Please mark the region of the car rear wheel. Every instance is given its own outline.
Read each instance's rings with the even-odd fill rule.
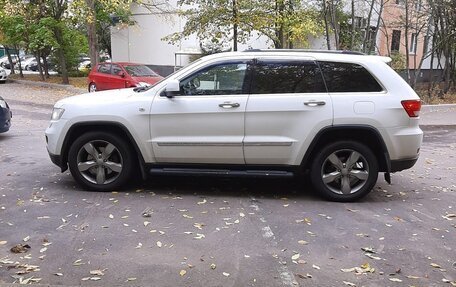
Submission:
[[[133,154],[127,143],[121,138],[113,134],[104,132],[88,132],[77,138],[71,146],[68,155],[68,162],[71,173],[77,182],[86,189],[97,191],[110,191],[121,188],[130,177],[133,166]]]
[[[97,87],[95,83],[93,83],[93,82],[89,84],[88,91],[91,92],[95,92],[97,91]]]
[[[378,175],[378,163],[376,157],[369,148],[362,144],[354,141],[339,141],[324,147],[314,160],[311,167],[311,179],[314,186],[324,197],[330,200],[344,202],[354,201],[363,197],[371,191],[377,181]]]

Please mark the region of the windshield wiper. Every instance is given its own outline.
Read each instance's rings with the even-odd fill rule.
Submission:
[[[135,87],[133,90],[133,91],[138,92],[143,92],[148,90],[153,86],[142,86],[138,87]]]

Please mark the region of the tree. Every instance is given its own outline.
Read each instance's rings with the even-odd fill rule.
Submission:
[[[245,43],[254,33],[268,37],[273,43],[275,48],[292,48],[295,41],[301,46],[306,46],[308,37],[317,35],[322,31],[316,10],[305,6],[302,1],[294,0],[256,0],[252,1],[242,0],[183,0],[178,3],[182,7],[186,6],[191,8],[181,10],[180,15],[185,17],[187,21],[182,32],[173,33],[164,39],[174,43],[193,34],[203,42],[210,42],[203,46],[218,46],[218,50],[227,50],[226,43],[232,42],[231,47],[236,52],[238,43]]]

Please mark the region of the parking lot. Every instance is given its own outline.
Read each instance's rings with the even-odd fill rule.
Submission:
[[[44,132],[49,120],[53,102],[71,92],[9,83],[0,87],[0,95],[7,100],[13,112],[13,125],[10,131],[0,135],[0,285],[14,283],[103,286],[123,285],[140,286],[456,286],[456,107],[424,108],[422,126],[425,133],[420,159],[412,169],[393,175],[391,186],[380,176],[374,191],[359,203],[336,203],[323,201],[305,182],[284,180],[192,177],[154,177],[145,182],[132,182],[129,189],[110,193],[81,191],[68,172],[63,173],[51,163],[46,151]],[[26,253],[13,253],[9,250],[17,244],[29,245]]]

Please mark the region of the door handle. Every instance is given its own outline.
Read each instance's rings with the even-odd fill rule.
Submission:
[[[236,108],[240,107],[240,104],[238,103],[225,102],[220,104],[219,103],[219,107],[226,109]]]
[[[320,106],[322,106],[326,104],[326,102],[324,101],[316,101],[312,100],[310,101],[304,102],[304,105],[311,107]]]

